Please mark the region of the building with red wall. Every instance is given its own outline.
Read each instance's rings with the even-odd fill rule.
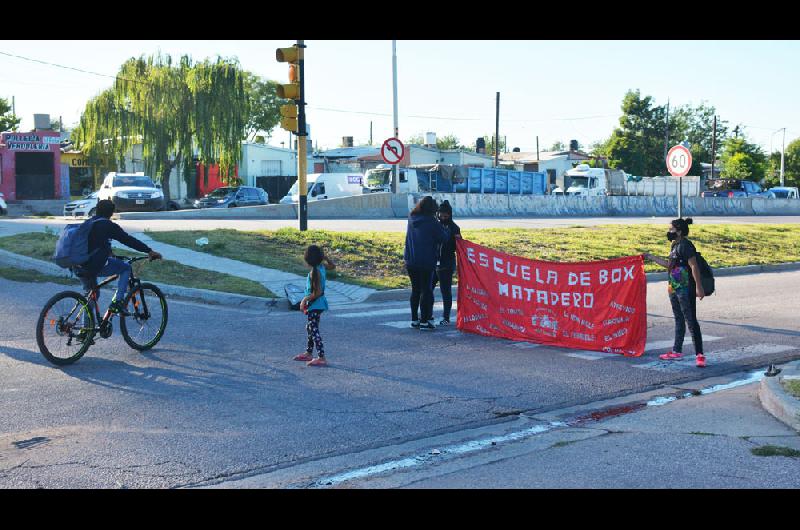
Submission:
[[[56,131],[35,131],[31,132],[7,132],[0,134],[0,190],[9,201],[34,200],[52,200],[69,198],[69,189],[68,182],[62,183],[61,166],[60,133]]]

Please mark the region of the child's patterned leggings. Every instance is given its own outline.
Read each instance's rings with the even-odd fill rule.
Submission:
[[[316,346],[319,357],[324,357],[324,347],[319,329],[320,318],[322,311],[318,310],[309,310],[307,314],[308,320],[306,327],[308,337],[307,348],[307,352],[310,356],[313,352],[314,344]]]

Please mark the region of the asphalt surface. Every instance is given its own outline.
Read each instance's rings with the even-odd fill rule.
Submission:
[[[132,351],[116,332],[110,340],[99,340],[77,364],[64,368],[52,367],[38,352],[34,337],[35,320],[46,300],[63,286],[0,281],[0,394],[5,407],[0,423],[0,487],[45,487],[156,488],[214,486],[233,487],[238,481],[282,470],[291,476],[293,468],[337,457],[345,469],[366,464],[362,453],[474,427],[484,428],[573,406],[586,406],[599,400],[658,389],[800,358],[800,334],[791,308],[800,306],[800,271],[717,279],[717,294],[699,303],[699,316],[707,344],[708,369],[695,369],[692,361],[662,362],[655,356],[670,348],[673,321],[663,282],[648,284],[648,343],[654,344],[641,359],[537,346],[459,333],[451,328],[429,332],[407,329],[407,305],[402,302],[381,302],[334,310],[323,316],[321,328],[331,366],[313,369],[290,359],[306,345],[303,315],[278,308],[269,313],[170,301],[170,321],[164,338],[150,353]],[[624,458],[624,450],[610,456]],[[689,340],[685,352],[694,352]]]

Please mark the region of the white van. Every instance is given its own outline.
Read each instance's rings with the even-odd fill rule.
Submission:
[[[348,173],[316,173],[307,175],[307,181],[308,191],[307,193],[308,201],[328,199],[358,195],[362,195],[363,185],[363,176],[360,174]],[[287,194],[280,201],[281,204],[299,203],[299,193],[298,180],[293,185]]]

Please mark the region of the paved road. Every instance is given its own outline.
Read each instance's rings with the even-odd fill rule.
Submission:
[[[592,226],[604,224],[658,224],[667,225],[672,219],[667,217],[658,217],[546,218],[458,218],[457,222],[464,229],[499,228],[536,228],[582,226]],[[275,230],[286,227],[298,228],[298,221],[294,220],[175,220],[149,220],[135,221],[118,221],[122,227],[131,232],[185,230],[210,230],[220,228],[227,228],[243,230]],[[310,219],[308,223],[309,229],[322,229],[336,231],[382,231],[405,232],[407,224],[406,219],[376,219],[346,220],[338,219],[320,220]],[[43,231],[45,226],[57,227],[72,221],[61,218],[47,219],[29,219],[0,220],[0,237],[28,231]],[[738,217],[698,217],[695,221],[699,224],[739,224],[760,223],[777,224],[800,223],[800,216],[740,216]]]
[[[395,457],[384,448],[441,434],[520,421],[520,414],[533,415],[672,385],[800,358],[800,337],[794,313],[786,308],[800,307],[800,271],[718,279],[718,294],[699,303],[710,368],[699,370],[689,362],[659,362],[655,356],[669,347],[673,325],[664,284],[648,284],[648,348],[644,357],[635,359],[498,340],[441,329],[428,333],[407,329],[407,305],[402,302],[375,303],[335,310],[323,316],[322,331],[332,366],[324,369],[309,368],[289,359],[304,346],[304,323],[300,314],[279,309],[269,314],[189,303],[170,302],[170,323],[164,339],[153,351],[142,354],[129,349],[118,335],[97,344],[77,364],[61,369],[49,365],[38,352],[32,335],[38,310],[60,286],[0,281],[0,398],[5,412],[0,420],[0,487],[177,487],[237,484],[236,479],[259,477],[282,468],[286,484],[294,484],[307,473],[295,466],[312,467],[335,456],[345,471]],[[359,452],[366,450],[378,451],[372,457]]]

